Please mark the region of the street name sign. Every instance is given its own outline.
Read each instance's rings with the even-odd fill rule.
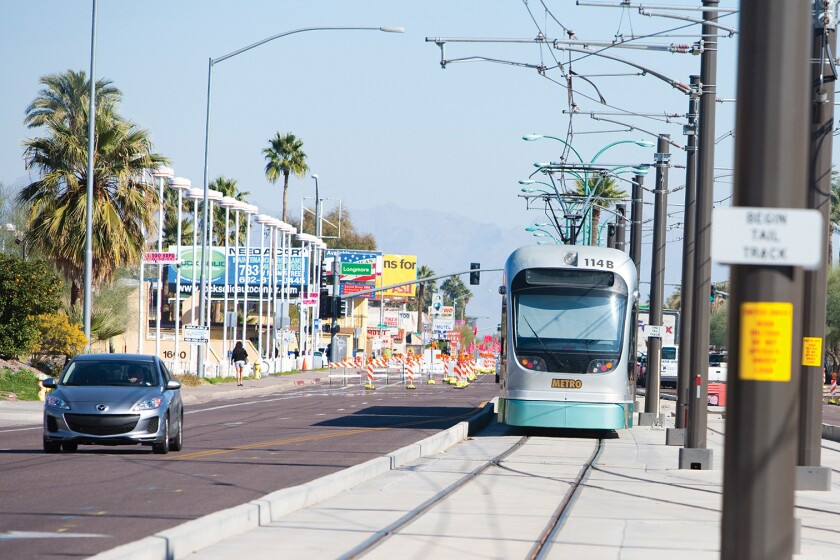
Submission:
[[[732,207],[714,209],[712,224],[712,257],[717,263],[728,264],[778,266],[797,266],[811,270],[819,268],[822,263],[825,232],[822,215],[818,210],[757,207]]]
[[[145,263],[156,264],[174,264],[178,262],[178,255],[174,252],[145,252],[143,260]]]

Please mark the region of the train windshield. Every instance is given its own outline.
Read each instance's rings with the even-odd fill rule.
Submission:
[[[626,286],[620,277],[611,273],[552,270],[552,281],[546,281],[547,270],[540,275],[526,275],[513,284],[515,351],[518,359],[525,358],[526,364],[537,363],[537,370],[542,363],[547,371],[577,373],[593,372],[592,364],[600,364],[597,371],[607,371],[615,368],[622,352],[628,294]]]

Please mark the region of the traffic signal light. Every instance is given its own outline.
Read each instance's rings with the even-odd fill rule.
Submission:
[[[326,291],[322,289],[320,293],[319,302],[319,312],[318,317],[321,319],[328,319],[332,316],[330,307],[331,305],[332,298],[329,297]]]
[[[332,298],[334,315],[336,318],[345,316],[347,314],[347,310],[348,300],[337,297]]]
[[[469,281],[470,285],[479,285],[480,279],[480,272],[477,271],[481,268],[479,263],[470,263],[470,269],[474,272],[470,272]]]
[[[320,266],[320,289],[322,292],[327,289],[330,284],[330,277],[328,264],[326,260],[322,260]]]

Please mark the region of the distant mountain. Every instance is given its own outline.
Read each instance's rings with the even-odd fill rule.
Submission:
[[[509,254],[518,247],[533,243],[532,238],[521,228],[502,229],[495,224],[479,222],[463,216],[441,211],[402,208],[391,203],[371,208],[350,210],[352,221],[358,231],[371,233],[375,236],[379,250],[385,253],[417,255],[419,266],[429,266],[437,275],[468,270],[471,262],[479,262],[483,268],[502,268]],[[480,329],[494,329],[500,318],[500,299],[498,288],[501,283],[501,272],[486,272],[481,274],[481,283],[477,286],[468,286],[475,295],[467,307],[467,315],[483,317],[478,323]],[[468,275],[463,275],[462,280],[468,284]]]

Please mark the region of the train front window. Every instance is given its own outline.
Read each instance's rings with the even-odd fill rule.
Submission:
[[[518,359],[525,359],[525,368],[570,373],[587,373],[612,371],[621,357],[627,301],[627,295],[614,289],[590,289],[579,287],[558,287],[528,287],[517,291],[515,295],[515,353]],[[535,367],[528,366],[535,362]]]

